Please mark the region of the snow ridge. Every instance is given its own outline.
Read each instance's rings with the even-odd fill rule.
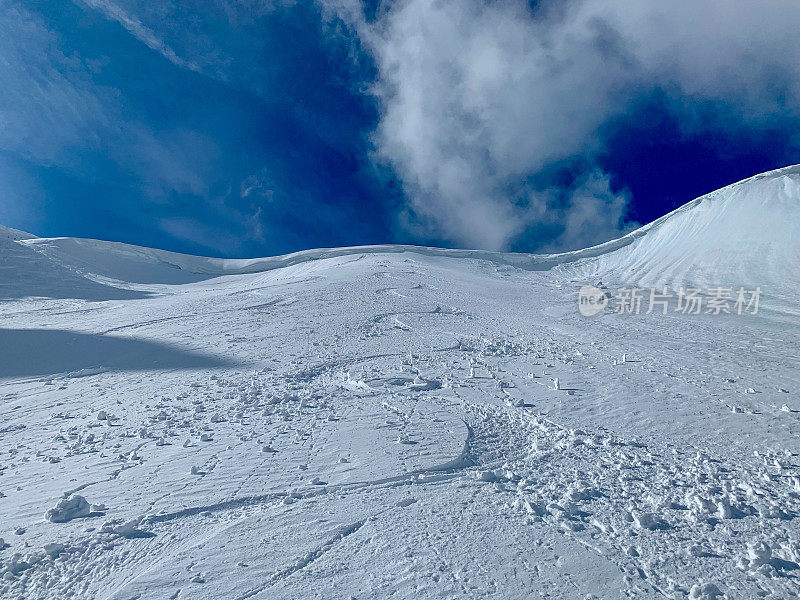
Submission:
[[[618,239],[577,251],[554,254],[521,254],[399,245],[384,245],[315,249],[271,257],[247,259],[224,259],[194,256],[114,242],[74,238],[36,238],[17,232],[19,242],[40,252],[62,266],[106,282],[181,284],[222,275],[264,272],[308,262],[355,255],[408,253],[426,256],[489,261],[497,265],[537,271],[561,267],[568,276],[588,278],[605,276],[623,280],[634,279],[646,285],[672,283],[760,285],[783,292],[794,288],[800,280],[800,165],[794,165],[751,177],[691,201],[672,212]]]

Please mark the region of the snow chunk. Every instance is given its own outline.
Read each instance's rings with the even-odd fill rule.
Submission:
[[[58,543],[50,543],[44,545],[43,549],[46,555],[47,555],[51,558],[56,558],[65,551],[65,545]]]
[[[696,584],[690,589],[689,598],[693,600],[714,600],[723,595],[722,591],[713,583],[706,583],[702,584]]]
[[[661,524],[652,513],[646,512],[642,513],[634,512],[632,514],[634,521],[638,527],[642,529],[655,530],[661,528]]]
[[[752,571],[770,563],[772,559],[772,551],[771,547],[762,541],[760,542],[748,544],[748,553],[749,567]]]
[[[67,522],[76,518],[87,517],[90,513],[90,505],[84,497],[79,495],[73,495],[68,498],[63,498],[57,503],[55,507],[45,512],[45,519],[51,522],[58,523]]]
[[[117,519],[108,521],[104,523],[101,529],[101,533],[112,533],[128,539],[135,538],[150,537],[153,535],[140,529],[139,526],[142,522],[142,518],[135,518],[124,522]]]

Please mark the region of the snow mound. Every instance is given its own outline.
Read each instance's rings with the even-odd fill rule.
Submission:
[[[59,500],[55,507],[46,511],[45,516],[45,520],[55,523],[63,523],[74,519],[88,516],[91,511],[89,503],[83,496],[77,495],[73,495],[68,498],[63,498]]]

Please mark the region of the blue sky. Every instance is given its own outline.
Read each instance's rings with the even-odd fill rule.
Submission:
[[[520,0],[413,0],[365,4],[357,0],[274,0],[159,2],[104,0],[0,2],[0,223],[40,235],[93,237],[216,256],[270,255],[314,247],[382,243],[410,243],[523,251],[567,250],[610,239],[701,194],[756,173],[800,161],[800,55],[796,32],[800,26],[800,4],[782,1],[639,2],[635,7],[620,0],[527,3]]]

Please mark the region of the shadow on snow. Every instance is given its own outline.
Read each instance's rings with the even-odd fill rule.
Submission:
[[[96,369],[100,370],[125,371],[172,369],[193,369],[234,366],[236,362],[224,358],[187,351],[154,341],[84,333],[62,330],[32,329],[0,329],[0,378],[30,377],[72,373],[79,375],[81,371]]]

